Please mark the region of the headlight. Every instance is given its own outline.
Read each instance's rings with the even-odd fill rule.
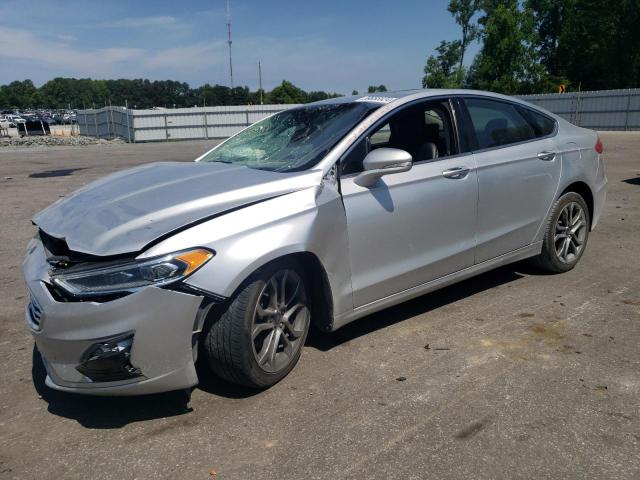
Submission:
[[[213,252],[200,248],[145,260],[131,262],[108,267],[91,269],[82,271],[58,274],[52,276],[53,283],[74,296],[93,296],[131,291],[142,287],[163,285],[184,279],[201,267],[214,256]]]

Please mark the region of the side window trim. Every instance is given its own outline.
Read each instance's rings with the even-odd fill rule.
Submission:
[[[469,131],[474,143],[473,149],[470,153],[478,153],[512,147],[542,140],[555,137],[557,135],[559,128],[557,120],[536,109],[527,106],[519,103],[500,98],[498,99],[492,97],[481,95],[470,95],[462,95],[458,96],[461,109],[464,110],[465,128]],[[548,135],[518,142],[480,149],[477,137],[465,100],[465,99],[470,98],[499,102],[515,106],[516,110],[520,108],[528,109],[546,117],[554,122],[554,130]],[[524,120],[529,123],[528,119],[523,116]]]
[[[477,151],[478,147],[476,134],[468,111],[465,103],[462,97],[456,96],[453,100],[455,107],[458,121],[457,126],[459,132],[459,136],[462,141],[460,142],[461,152],[470,153]]]
[[[452,97],[444,97],[445,101],[441,102],[446,105],[445,109],[448,116],[448,124],[451,134],[452,139],[451,149],[456,152],[439,158],[445,159],[453,157],[461,153],[461,147],[458,134],[458,130],[456,122],[456,113],[452,101]]]
[[[402,105],[386,114],[365,130],[349,147],[335,163],[340,163],[356,148],[360,141],[366,141],[366,149],[367,153],[370,151],[369,136],[379,128],[387,123],[391,117],[407,109],[423,103],[425,104],[435,102],[447,103],[447,108],[450,119],[454,145],[458,149],[456,154],[440,157],[437,159],[448,159],[471,154],[471,151],[462,152],[458,127],[458,123],[452,101],[455,97],[448,95],[420,98]],[[350,178],[356,176],[361,172],[342,174],[342,168],[338,168],[340,178]],[[425,163],[436,163],[428,160],[414,162],[414,165],[419,165]]]
[[[457,102],[456,97],[450,96],[447,101],[450,116],[452,124],[451,125],[454,143],[454,148],[456,149],[456,153],[446,158],[449,158],[458,155],[460,155],[466,152],[466,148],[464,148],[463,143],[460,126],[459,116],[459,112],[457,108]]]

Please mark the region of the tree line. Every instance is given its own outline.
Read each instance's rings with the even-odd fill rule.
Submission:
[[[169,80],[153,81],[146,79],[128,79],[104,80],[65,78],[55,78],[37,88],[31,80],[16,81],[0,86],[0,108],[6,109],[51,108],[57,109],[70,108],[100,108],[106,104],[123,105],[128,104],[131,108],[174,107],[237,105],[264,104],[306,103],[340,96],[340,94],[321,91],[305,91],[286,80],[270,91],[252,91],[247,87],[231,87],[206,84],[196,88],[190,87],[188,83]]]
[[[206,84],[196,88],[190,87],[188,83],[169,80],[157,81],[142,79],[96,80],[91,79],[55,78],[37,88],[31,80],[15,81],[5,85],[0,85],[0,109],[34,109],[39,108],[62,109],[99,108],[109,104],[122,106],[126,104],[131,108],[145,109],[155,107],[176,108],[200,106],[216,106],[270,104],[302,104],[341,96],[341,94],[321,91],[306,91],[285,80],[270,91],[252,91],[247,87],[233,87]],[[385,85],[368,86],[368,93],[388,91]],[[355,89],[351,94],[358,95]]]
[[[595,90],[639,87],[640,80],[640,0],[450,0],[448,10],[460,27],[460,38],[453,41],[442,41],[434,54],[428,57],[424,70],[423,87],[436,88],[474,88],[512,94],[557,92],[560,84],[572,90]],[[468,68],[464,66],[465,54],[473,41],[480,42],[480,50]]]

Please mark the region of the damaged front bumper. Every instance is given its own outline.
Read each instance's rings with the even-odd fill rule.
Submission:
[[[33,240],[22,268],[32,298],[26,310],[26,319],[47,370],[46,384],[55,389],[71,392],[98,395],[139,395],[188,388],[198,383],[195,367],[197,352],[197,338],[212,302],[205,296],[149,286],[127,296],[102,303],[90,301],[68,302],[56,300],[48,285],[49,276],[44,249],[39,240]]]

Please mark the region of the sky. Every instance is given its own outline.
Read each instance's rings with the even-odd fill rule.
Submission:
[[[130,78],[169,79],[187,82],[194,87],[207,83],[230,85],[226,35],[226,0],[157,0],[153,1],[89,0],[0,0],[0,84],[29,78],[38,86],[57,76],[94,79]],[[258,88],[258,59],[262,62],[263,86],[267,91],[286,79],[308,91],[321,90],[348,94],[353,90],[365,91],[367,86],[383,84],[394,90],[420,87],[425,61],[441,40],[452,40],[460,37],[459,29],[446,9],[448,0],[399,0],[382,2],[377,0],[336,1],[274,0],[269,1],[231,0],[234,84]],[[473,45],[467,59],[479,48]]]

